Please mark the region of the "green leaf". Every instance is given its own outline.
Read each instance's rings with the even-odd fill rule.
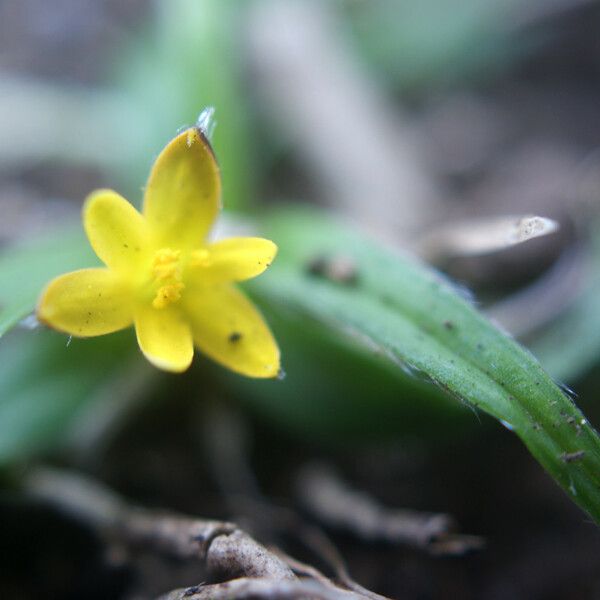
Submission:
[[[514,16],[520,5],[515,1],[481,0],[468,0],[458,3],[445,0],[416,0],[405,2],[394,0],[383,0],[379,2],[350,4],[348,14],[356,43],[361,52],[375,70],[382,72],[387,82],[404,90],[417,91],[482,77],[489,78],[513,62],[529,54],[544,41],[537,33],[529,31],[527,36],[515,34]]]
[[[68,436],[70,426],[96,402],[103,401],[102,392],[112,378],[130,366],[131,351],[134,346],[130,331],[100,338],[92,342],[74,339],[70,342],[68,336],[44,330],[29,332],[13,332],[0,343],[0,466],[12,461],[29,457],[36,453],[64,442]]]
[[[341,331],[350,331],[360,338],[365,338],[400,364],[415,370],[452,395],[495,417],[520,437],[530,451],[571,497],[596,520],[600,522],[600,439],[585,417],[545,372],[531,354],[488,322],[452,285],[432,270],[414,260],[383,248],[318,213],[302,211],[285,211],[272,220],[268,233],[280,246],[280,254],[270,273],[256,280],[252,289],[267,302],[276,302],[290,311],[298,311]],[[333,260],[342,259],[353,266],[355,277],[328,276],[326,267],[314,275],[308,267],[316,258],[327,266]]]
[[[62,273],[84,267],[97,265],[98,261],[85,239],[81,226],[72,228],[26,245],[10,247],[0,255],[0,336],[28,315],[33,312],[37,299],[44,285],[52,278]]]
[[[68,436],[70,427],[99,403],[104,403],[104,390],[109,396],[111,382],[131,367],[138,355],[133,353],[136,347],[132,330],[92,340],[79,340],[35,326],[34,320],[32,330],[14,331],[0,339],[0,466],[62,444]],[[16,325],[25,317],[33,312],[38,297],[45,284],[53,277],[67,271],[98,264],[98,260],[92,251],[79,224],[74,228],[56,232],[51,236],[7,249],[0,257],[0,336]]]
[[[270,272],[254,281],[251,289],[265,305],[278,306],[280,318],[292,320],[302,317],[322,324],[344,336],[354,336],[354,344],[361,344],[390,358],[395,369],[407,369],[432,382],[449,394],[499,419],[520,437],[532,453],[573,499],[596,520],[600,521],[600,440],[581,412],[544,371],[530,353],[490,324],[452,285],[426,266],[381,246],[336,223],[321,212],[289,210],[281,212],[260,228],[280,246],[280,254]],[[57,240],[0,261],[0,302],[16,297],[20,298],[19,315],[33,310],[38,292],[34,288],[58,272],[72,268],[72,263],[85,263],[86,247],[81,237],[63,235]],[[45,371],[33,372],[26,378],[42,386],[55,369],[49,367]],[[328,361],[327,346],[316,350],[305,344],[315,361]],[[418,392],[419,385],[414,386],[414,395],[398,398],[398,402],[419,402],[422,396]],[[0,315],[8,323],[16,320],[14,303],[7,316],[4,308]],[[91,374],[103,371],[93,360],[87,360]],[[40,350],[41,356],[27,359],[32,364],[44,361],[45,351]],[[12,344],[3,339],[5,355],[10,357]],[[331,271],[330,266],[342,258],[343,268]],[[356,360],[355,378],[361,378],[360,361]],[[66,373],[83,368],[72,364],[65,367]],[[311,394],[308,401],[314,408],[314,388],[308,388]],[[25,282],[30,271],[36,282]],[[335,348],[340,343],[329,340],[329,348]]]
[[[229,209],[243,209],[252,201],[256,170],[251,114],[243,84],[240,46],[242,42],[241,28],[245,5],[238,0],[161,0],[155,4],[153,21],[119,56],[116,86],[130,105],[136,108],[138,116],[126,129],[137,132],[127,140],[135,151],[134,161],[122,165],[121,176],[133,194],[146,179],[151,165],[149,161],[180,128],[194,124],[201,110],[208,106],[215,107],[215,127],[213,143],[223,174],[223,196]]]
[[[281,350],[285,375],[284,380],[253,380],[232,376],[216,365],[212,373],[226,387],[235,391],[238,398],[260,412],[262,417],[269,420],[302,438],[319,438],[324,443],[362,444],[374,440],[419,438],[432,442],[481,433],[481,422],[465,404],[457,402],[439,389],[411,373],[397,367],[384,353],[375,352],[360,341],[289,310],[254,294],[274,332]]]

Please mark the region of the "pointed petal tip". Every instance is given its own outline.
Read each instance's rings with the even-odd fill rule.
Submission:
[[[221,184],[220,171],[210,143],[204,134],[196,125],[180,132],[164,147],[153,165],[145,190],[143,211],[149,226],[158,238],[169,244],[174,244],[178,247],[194,247],[205,239],[221,208]]]

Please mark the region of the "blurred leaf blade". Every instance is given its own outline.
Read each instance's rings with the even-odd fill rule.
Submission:
[[[517,434],[536,458],[574,500],[596,520],[600,521],[600,439],[585,417],[544,371],[532,355],[490,324],[439,275],[407,258],[386,250],[317,213],[285,211],[273,220],[270,233],[282,250],[271,273],[254,283],[253,290],[265,298],[291,307],[338,329],[351,330],[367,338],[393,359],[425,375],[449,393],[492,415]],[[354,284],[312,275],[307,267],[312,260],[340,257],[352,261],[356,269]]]
[[[230,210],[243,210],[251,202],[256,169],[253,163],[251,122],[248,103],[242,87],[239,43],[241,39],[239,31],[244,12],[242,3],[230,0],[162,0],[156,4],[156,13],[152,23],[124,52],[116,78],[116,86],[131,105],[139,109],[135,128],[140,139],[129,142],[136,151],[135,169],[131,170],[130,164],[122,165],[121,175],[131,191],[135,190],[146,177],[150,167],[149,158],[157,154],[164,144],[181,127],[193,125],[203,109],[208,106],[214,106],[216,126],[212,141],[223,173],[224,201]]]
[[[437,87],[475,78],[488,78],[528,53],[543,41],[531,31],[525,40],[515,34],[514,13],[519,4],[511,0],[500,2],[496,0],[469,0],[460,4],[443,0],[427,0],[419,2],[399,2],[395,0],[387,0],[377,3],[365,3],[352,6],[349,15],[357,45],[370,64],[386,75],[386,80],[402,90],[421,91],[430,87]]]
[[[574,403],[554,383],[530,354],[484,319],[451,285],[430,269],[373,243],[317,211],[282,210],[265,223],[267,232],[280,246],[280,255],[269,273],[253,282],[251,290],[267,304],[278,304],[290,312],[303,314],[338,331],[354,334],[359,342],[365,340],[391,358],[396,365],[429,379],[450,394],[494,416],[517,434],[537,459],[577,503],[598,521],[600,517],[600,439]],[[63,235],[57,243],[46,245],[42,252],[28,249],[24,258],[14,254],[11,261],[25,260],[23,268],[32,268],[40,287],[53,275],[85,262],[88,255],[83,237],[74,236],[69,243]],[[21,280],[7,266],[6,256],[0,274],[0,284],[12,283],[22,301],[21,310],[32,310],[39,292],[31,282],[18,291]],[[337,277],[314,271],[314,261],[341,257],[350,263],[350,273]]]
[[[67,336],[47,331],[37,331],[10,335],[0,345],[0,460],[0,465],[5,465],[62,444],[67,440],[70,426],[76,422],[78,415],[98,401],[102,401],[101,395],[104,387],[117,374],[128,367],[133,344],[126,333],[103,337],[91,344],[76,340],[69,344]]]
[[[377,352],[360,340],[328,328],[311,318],[278,306],[255,294],[253,299],[258,301],[275,333],[282,353],[285,377],[280,381],[233,378],[215,366],[214,373],[227,389],[233,389],[237,396],[270,421],[303,439],[309,436],[328,445],[359,445],[374,441],[418,438],[431,442],[481,434],[481,421],[463,404],[456,402],[440,389],[398,368],[382,352]]]
[[[0,337],[6,332],[34,310],[36,300],[44,285],[53,277],[68,271],[98,264],[98,260],[92,252],[79,225],[26,245],[11,247],[0,255]]]
[[[0,339],[0,466],[64,443],[68,428],[80,412],[93,403],[107,382],[126,365],[126,360],[134,346],[125,334],[100,338],[92,345],[76,340],[70,343],[68,336],[36,328],[32,331],[19,331]],[[33,311],[40,291],[51,278],[61,273],[99,263],[78,226],[55,233],[51,236],[11,248],[0,255],[0,335],[5,333]]]

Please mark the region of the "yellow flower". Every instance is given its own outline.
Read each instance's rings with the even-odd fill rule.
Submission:
[[[153,167],[145,191],[142,215],[116,191],[99,190],[88,196],[83,209],[84,227],[92,247],[106,267],[85,269],[65,274],[51,281],[42,293],[37,310],[38,319],[56,329],[78,337],[88,337],[106,334],[134,325],[141,350],[151,363],[164,370],[180,372],[188,368],[192,360],[194,344],[206,355],[234,371],[252,377],[275,377],[279,371],[279,349],[262,316],[234,283],[257,276],[270,265],[278,249],[272,241],[259,238],[234,238],[208,243],[206,237],[220,209],[221,183],[219,169],[211,148],[201,129],[193,127],[176,136],[159,155]]]

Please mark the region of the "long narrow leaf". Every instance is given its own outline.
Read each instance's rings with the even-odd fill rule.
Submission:
[[[283,212],[273,221],[270,234],[280,245],[281,253],[270,274],[257,280],[253,289],[267,301],[276,302],[309,315],[338,329],[354,331],[359,337],[365,337],[400,363],[420,372],[449,393],[498,419],[521,438],[530,451],[571,497],[598,522],[600,518],[600,440],[592,427],[570,398],[556,384],[529,352],[489,322],[447,282],[432,270],[369,241],[318,213]]]

